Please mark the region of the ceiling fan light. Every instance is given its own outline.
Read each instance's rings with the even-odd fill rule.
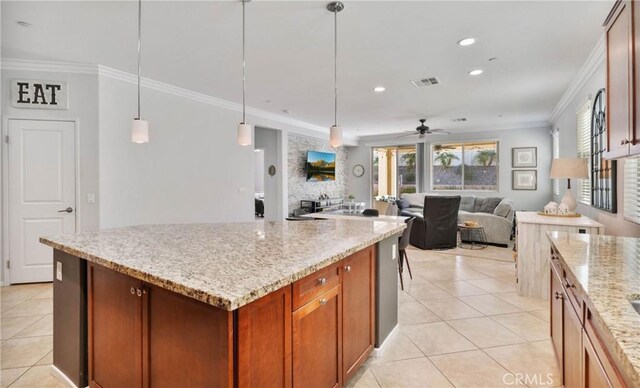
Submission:
[[[237,144],[243,146],[248,146],[252,144],[252,125],[244,123],[240,123],[237,128]]]
[[[330,146],[335,148],[341,146],[343,142],[343,132],[342,127],[337,125],[333,125],[330,129]]]
[[[134,118],[132,125],[131,140],[134,143],[140,144],[149,143],[149,126],[147,120],[142,120],[138,118]]]

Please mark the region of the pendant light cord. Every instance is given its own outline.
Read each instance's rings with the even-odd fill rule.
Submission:
[[[137,79],[138,81],[137,89],[138,87],[137,104],[138,113],[137,117],[139,121],[141,118],[141,24],[142,16],[141,18],[142,6],[142,0],[138,0],[138,56]]]
[[[338,35],[337,26],[337,19],[338,11],[337,6],[334,12],[334,126],[337,126],[338,120],[337,121],[338,113],[338,91],[337,72],[338,50],[338,42],[337,33]]]
[[[245,33],[245,10],[246,0],[242,0],[242,81],[243,85],[242,94],[242,102],[243,106],[242,115],[242,123],[245,124],[246,122],[246,73],[245,69],[246,65],[245,56],[245,48],[246,44]]]

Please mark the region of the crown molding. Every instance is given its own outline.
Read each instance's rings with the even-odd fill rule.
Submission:
[[[0,66],[3,70],[17,70],[43,72],[97,75],[133,84],[137,84],[137,75],[113,68],[100,65],[45,61],[14,59],[2,59]],[[242,105],[233,102],[147,78],[141,77],[141,87],[154,90],[198,102],[237,112],[242,112]],[[318,132],[320,137],[329,133],[329,129],[314,124],[258,109],[247,106],[246,111],[248,115],[266,120],[296,127],[296,129],[288,129],[292,132],[303,134],[307,130]],[[345,139],[357,142],[355,138],[345,136]]]
[[[605,44],[604,33],[576,75],[563,95],[551,113],[550,122],[554,125],[565,109],[594,73],[597,68],[604,62],[605,56]]]

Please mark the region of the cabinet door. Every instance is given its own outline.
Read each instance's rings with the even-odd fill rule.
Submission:
[[[562,329],[563,321],[563,296],[561,282],[560,278],[556,272],[552,264],[550,272],[551,284],[550,306],[551,312],[550,316],[551,322],[551,337],[556,355],[559,365],[559,369],[563,370],[563,327]]]
[[[629,147],[628,143],[630,130],[633,124],[633,110],[635,106],[633,101],[632,56],[631,46],[632,42],[631,30],[632,26],[631,17],[631,5],[626,1],[621,1],[608,19],[606,30],[607,76],[607,125],[608,137],[607,158],[616,158],[628,155]]]
[[[325,388],[332,387],[338,387],[342,385],[342,304],[341,285],[338,285],[302,307],[293,313],[292,327],[293,331],[293,386],[302,388],[309,387]]]
[[[143,365],[145,373],[144,378],[144,386],[161,387],[233,387],[233,313],[151,285],[146,285],[146,292],[143,296],[143,314],[144,342]]]
[[[292,303],[291,294],[291,286],[287,286],[240,308],[238,314],[237,338],[238,342],[238,387],[291,387],[292,383],[291,358],[291,339],[292,335],[291,326]]]
[[[88,264],[88,297],[89,383],[90,387],[142,387],[142,297],[137,295],[137,290],[141,290],[141,282],[130,277],[96,265]]]
[[[366,359],[373,348],[375,341],[375,249],[371,247],[356,253],[343,261],[343,369],[344,382],[348,381]]]
[[[571,303],[567,299],[566,294],[563,294],[563,382],[565,387],[581,387],[582,381],[582,326],[577,314],[574,310]]]
[[[599,388],[610,387],[612,386],[596,353],[587,335],[583,331],[583,358],[584,362],[583,373],[584,388]]]

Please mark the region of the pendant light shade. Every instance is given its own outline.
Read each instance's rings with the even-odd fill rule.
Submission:
[[[338,147],[342,145],[343,141],[343,137],[342,128],[341,126],[333,125],[330,129],[330,146],[334,147]]]
[[[243,146],[248,146],[252,144],[252,126],[246,123],[246,79],[245,42],[245,4],[252,0],[240,0],[242,3],[242,121],[237,128],[237,144]]]
[[[149,130],[148,121],[137,118],[133,120],[132,128],[131,141],[138,144],[147,143],[149,142]]]
[[[237,141],[238,145],[245,146],[251,145],[252,143],[252,126],[248,124],[244,123],[240,123],[238,126],[237,131]]]
[[[141,26],[142,0],[138,0],[138,57],[137,88],[137,116],[133,121],[132,126],[131,139],[133,143],[141,144],[149,142],[149,126],[147,121],[141,119],[141,42]]]
[[[332,2],[327,5],[327,9],[334,14],[334,123],[330,129],[330,145],[337,148],[343,144],[343,134],[342,127],[338,125],[338,94],[337,71],[337,64],[338,60],[337,57],[338,51],[337,46],[338,42],[337,31],[337,14],[344,9],[344,4],[340,2]]]

